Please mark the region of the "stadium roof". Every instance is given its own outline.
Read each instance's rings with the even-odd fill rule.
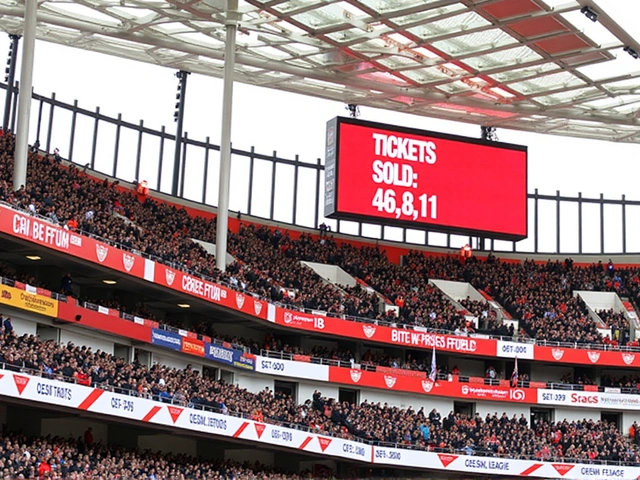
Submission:
[[[239,0],[241,19],[237,44],[236,77],[237,81],[355,104],[486,125],[546,133],[640,143],[640,62],[636,59],[640,46],[606,11],[614,1],[562,0]],[[169,67],[220,77],[223,73],[225,0],[40,0],[37,33],[39,39]],[[9,33],[21,33],[24,0],[0,0],[0,28]],[[591,22],[580,10],[586,5],[599,15],[597,22]]]

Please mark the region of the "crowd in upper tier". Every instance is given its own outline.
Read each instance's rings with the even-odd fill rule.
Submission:
[[[249,462],[242,464],[230,461],[205,461],[185,455],[164,454],[147,450],[133,450],[94,442],[91,433],[75,439],[66,439],[59,437],[42,437],[30,438],[20,434],[7,433],[0,436],[0,477],[9,480],[23,479],[110,480],[116,479],[157,480],[289,480],[297,480],[305,478],[315,478],[308,474],[299,475],[279,472],[272,468]]]
[[[403,358],[378,351],[368,349],[360,355],[343,348],[320,346],[305,348],[285,342],[273,333],[267,334],[261,342],[253,338],[222,334],[216,330],[211,322],[203,322],[187,327],[179,320],[165,321],[162,328],[184,329],[209,337],[215,342],[226,343],[236,349],[247,351],[257,355],[261,354],[278,358],[296,359],[296,355],[306,357],[297,360],[315,362],[324,362],[350,368],[358,363],[362,369],[373,370],[378,366],[424,372],[425,377],[431,370],[431,354],[425,351],[406,354]],[[636,376],[618,376],[604,375],[599,385],[609,387],[619,387],[640,390],[640,379]],[[154,315],[141,304],[127,310],[115,299],[95,301],[101,305],[144,318],[154,319]],[[35,278],[27,275],[20,275],[6,265],[0,264],[0,275],[6,282],[17,281],[44,288],[51,288],[46,284],[39,284]],[[579,385],[596,385],[594,381],[585,375],[575,376],[568,374],[560,378],[543,380],[551,382]],[[464,301],[459,302],[471,313],[475,314],[481,323],[490,306],[486,302]],[[439,378],[446,378],[450,375],[466,376],[466,372],[459,369],[456,365],[437,364],[437,373]],[[540,379],[531,379],[523,372],[520,377],[521,382]],[[497,372],[496,377],[506,379],[509,372]],[[0,325],[2,319],[0,314]]]
[[[303,426],[318,433],[377,442],[389,442],[407,447],[446,452],[462,451],[468,454],[493,455],[515,458],[536,458],[542,460],[554,458],[576,459],[586,461],[617,461],[640,463],[635,443],[626,439],[613,424],[594,420],[549,422],[542,421],[530,426],[525,418],[490,415],[484,417],[450,413],[444,418],[435,410],[400,408],[386,404],[363,402],[357,405],[324,397],[316,391],[311,398],[298,404],[292,397],[266,389],[259,393],[253,393],[234,385],[208,377],[191,368],[180,370],[159,365],[148,367],[135,362],[128,363],[109,354],[86,347],[41,340],[34,336],[25,335],[19,337],[3,328],[0,338],[0,361],[8,370],[37,372],[44,377],[100,387],[118,392],[182,405],[206,407],[223,414],[241,414],[256,420],[294,427]]]
[[[229,251],[237,260],[223,273],[215,269],[215,258],[191,239],[215,242],[216,219],[189,216],[186,210],[147,198],[141,200],[134,192],[120,188],[118,182],[96,181],[74,166],[67,167],[56,157],[31,154],[26,187],[16,192],[11,189],[13,136],[7,135],[0,138],[0,199],[64,226],[100,237],[210,278],[294,307],[324,310],[330,314],[352,316],[421,326],[438,330],[467,332],[476,328],[468,323],[463,314],[428,279],[440,279],[466,281],[492,296],[515,318],[520,320],[520,331],[513,333],[549,341],[626,344],[629,340],[629,325],[624,317],[605,315],[612,328],[611,339],[600,334],[581,299],[573,295],[574,290],[607,290],[637,299],[640,294],[640,269],[616,269],[612,264],[578,268],[570,261],[540,264],[529,261],[518,263],[502,262],[492,256],[486,261],[461,262],[458,258],[426,256],[421,252],[413,252],[404,257],[403,266],[390,262],[381,248],[358,247],[335,240],[325,235],[319,238],[303,235],[296,239],[277,229],[244,224],[239,233],[229,233]],[[340,288],[325,281],[312,270],[302,265],[301,260],[337,265],[375,289],[378,295],[360,287]],[[467,309],[481,314],[478,330],[503,335],[512,333],[493,315],[482,316],[483,304],[466,303]],[[383,308],[386,301],[397,307],[397,312]]]

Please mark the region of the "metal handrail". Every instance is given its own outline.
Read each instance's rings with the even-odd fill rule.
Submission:
[[[335,437],[331,432],[321,431],[305,425],[279,421],[268,417],[263,417],[265,423],[281,426],[311,433],[317,433],[335,438],[341,438],[372,446],[443,453],[452,453],[466,456],[465,449],[442,448],[412,444],[374,441],[352,435]],[[171,398],[161,398],[157,396],[140,394],[137,390],[125,389],[107,384],[91,382],[89,386],[111,392],[141,398],[146,398],[163,403],[181,406],[238,418],[253,420],[252,415],[244,412],[235,412],[227,410],[224,414],[221,409],[190,402],[176,402]],[[605,465],[628,466],[638,466],[639,464],[631,462],[581,459],[568,457],[553,457],[541,458],[534,456],[506,454],[501,456],[492,451],[472,449],[472,455],[481,456],[550,462],[579,463]],[[61,381],[74,384],[80,384],[77,379],[55,374],[50,376],[45,374],[41,371],[4,363],[0,364],[3,370],[22,372],[38,377]]]
[[[425,370],[413,370],[400,367],[388,367],[380,365],[366,363],[366,364],[356,362],[352,363],[347,361],[331,359],[300,354],[293,354],[288,352],[267,350],[262,349],[260,355],[267,358],[294,361],[297,355],[303,356],[309,358],[309,363],[339,367],[341,368],[358,369],[365,371],[377,372],[377,367],[390,368],[396,370],[398,375],[404,375],[411,376],[411,374],[402,372],[417,372],[424,373],[424,378],[427,378],[428,372]],[[640,387],[613,387],[583,384],[576,384],[548,381],[518,380],[517,388],[530,388],[530,383],[546,383],[545,388],[552,390],[590,392],[584,388],[590,386],[597,387],[597,392],[604,393],[608,388],[617,390],[614,393],[640,395]],[[475,383],[471,381],[472,377],[483,381],[476,383],[490,386],[500,386],[501,379],[493,379],[482,377],[474,377],[462,375],[456,375],[458,383]],[[439,373],[436,380],[451,381],[452,374]]]
[[[272,301],[253,292],[238,288],[238,285],[232,285],[219,279],[215,279],[206,275],[193,271],[178,263],[167,261],[157,256],[151,255],[88,232],[77,230],[76,232],[122,250],[162,264],[209,282],[216,283],[232,290],[241,292],[281,308],[312,314],[320,310],[309,309],[279,302]],[[581,349],[611,351],[640,352],[640,346],[615,346],[604,344],[598,344],[539,340],[517,336],[511,337],[488,334],[474,335],[476,334],[466,335],[472,338],[484,338],[530,344],[541,346],[556,347],[574,349]],[[321,312],[323,316],[344,320],[402,329],[413,329],[418,328],[421,332],[457,336],[455,332],[447,330],[375,319],[354,316],[334,314],[330,312]],[[0,204],[29,216],[34,216],[55,226],[51,219],[17,207],[0,200]]]

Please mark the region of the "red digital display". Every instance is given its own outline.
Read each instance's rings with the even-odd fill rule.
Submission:
[[[520,239],[527,237],[527,149],[524,147],[402,128],[337,117],[328,123],[327,131],[325,179],[325,217],[361,221],[423,229],[471,234],[488,234],[495,238]]]

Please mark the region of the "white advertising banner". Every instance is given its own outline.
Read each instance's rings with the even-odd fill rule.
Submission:
[[[283,376],[294,378],[315,380],[329,382],[329,366],[297,361],[277,359],[260,356],[256,356],[256,372],[265,373],[272,375]]]
[[[543,462],[492,457],[479,457],[463,455],[443,454],[374,446],[373,459],[374,463],[435,470],[442,470],[491,475],[491,478],[501,475],[513,477],[546,478],[581,480],[587,479],[594,480],[609,480],[613,479],[626,480],[637,479],[640,472],[640,467],[629,467]]]
[[[434,470],[483,474],[499,476],[543,478],[559,478],[571,480],[637,479],[640,475],[640,467],[625,467],[545,462],[435,453],[413,450],[372,446],[353,441],[253,421],[154,401],[105,391],[95,388],[65,383],[8,371],[0,371],[0,395],[60,406],[147,423],[179,428],[185,430],[250,441],[281,447],[286,447],[312,454],[323,455],[370,463]]]
[[[498,340],[497,345],[497,356],[503,358],[516,358],[530,360],[534,360],[534,345],[532,344]]]
[[[628,410],[640,410],[640,395],[635,395],[616,393],[579,391],[571,391],[540,389],[538,391],[538,404],[571,406],[603,409],[612,408],[618,408]]]

